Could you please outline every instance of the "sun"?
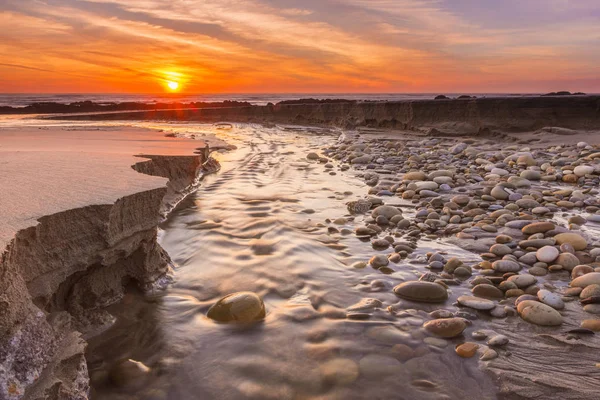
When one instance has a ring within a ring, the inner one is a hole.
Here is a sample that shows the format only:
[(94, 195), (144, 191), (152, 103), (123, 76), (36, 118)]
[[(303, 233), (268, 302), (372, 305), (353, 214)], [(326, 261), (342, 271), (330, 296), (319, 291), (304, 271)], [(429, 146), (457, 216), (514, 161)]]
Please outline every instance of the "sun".
[(179, 83), (174, 81), (168, 81), (167, 84), (168, 88), (174, 91), (178, 89), (179, 87)]

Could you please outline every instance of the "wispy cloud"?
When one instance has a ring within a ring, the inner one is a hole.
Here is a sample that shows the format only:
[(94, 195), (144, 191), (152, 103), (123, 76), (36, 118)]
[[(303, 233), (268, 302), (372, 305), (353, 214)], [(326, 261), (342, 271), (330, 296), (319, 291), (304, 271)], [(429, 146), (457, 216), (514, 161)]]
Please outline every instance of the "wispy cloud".
[[(499, 86), (511, 91), (552, 90), (552, 79), (590, 84), (598, 74), (597, 66), (600, 61), (600, 5), (594, 0), (571, 1), (557, 0), (456, 1), (446, 0), (306, 0), (302, 2), (262, 0), (55, 0), (44, 4), (41, 0), (4, 0), (0, 7), (0, 72), (4, 91), (137, 91), (150, 92), (159, 90), (169, 73), (177, 73), (184, 89), (191, 92), (222, 91), (486, 91)], [(576, 87), (572, 90), (600, 91), (600, 87)], [(527, 15), (527, 22), (519, 22), (520, 15)]]

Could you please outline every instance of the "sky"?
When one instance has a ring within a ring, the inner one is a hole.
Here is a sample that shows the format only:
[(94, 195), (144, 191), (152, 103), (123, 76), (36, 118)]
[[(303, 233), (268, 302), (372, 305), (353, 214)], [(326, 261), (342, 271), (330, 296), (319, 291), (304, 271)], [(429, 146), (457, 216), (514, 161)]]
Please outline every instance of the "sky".
[(230, 0), (0, 0), (0, 93), (160, 93), (170, 91), (169, 82), (176, 82), (181, 93), (541, 93), (560, 90), (600, 93), (600, 0)]

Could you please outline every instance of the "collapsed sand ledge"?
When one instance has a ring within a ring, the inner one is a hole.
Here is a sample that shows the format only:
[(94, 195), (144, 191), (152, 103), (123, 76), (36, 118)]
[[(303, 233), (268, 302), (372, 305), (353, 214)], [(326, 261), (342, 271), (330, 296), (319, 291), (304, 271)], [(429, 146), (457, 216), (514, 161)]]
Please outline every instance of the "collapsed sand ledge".
[(432, 134), (462, 134), (489, 133), (494, 130), (513, 132), (531, 131), (549, 126), (555, 126), (573, 129), (593, 129), (600, 128), (600, 96), (550, 96), (511, 98), (490, 98), (406, 101), (388, 102), (338, 102), (278, 104), (274, 105), (168, 110), (135, 111), (115, 113), (80, 114), (48, 117), (52, 119), (87, 120), (172, 120), (210, 122), (226, 121), (235, 122), (286, 123), (310, 125), (332, 125), (348, 128), (365, 126), (370, 127), (416, 130), (423, 129), (433, 129)]
[(162, 215), (196, 183), (206, 156), (201, 154), (192, 156), (144, 156), (150, 159), (135, 164), (131, 167), (140, 173), (168, 178), (167, 186), (136, 193), (119, 198), (114, 204), (90, 205), (38, 218), (38, 224), (19, 231), (4, 251), (0, 260), (0, 399), (86, 399), (89, 391), (89, 382), (84, 352), (86, 344), (79, 332), (90, 333), (111, 322), (111, 317), (101, 308), (120, 299), (127, 284), (134, 284), (147, 291), (163, 285), (165, 277), (170, 268), (170, 258), (156, 242), (158, 224)]

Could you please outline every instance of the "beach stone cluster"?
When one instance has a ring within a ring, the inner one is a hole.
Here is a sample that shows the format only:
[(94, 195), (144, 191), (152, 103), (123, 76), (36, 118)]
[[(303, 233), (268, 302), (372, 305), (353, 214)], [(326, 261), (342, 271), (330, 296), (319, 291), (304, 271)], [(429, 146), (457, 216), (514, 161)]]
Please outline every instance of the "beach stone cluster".
[[(420, 240), (443, 240), (477, 255), (478, 262), (450, 256), (444, 251), (430, 252), (422, 259), (428, 272), (392, 287), (401, 303), (387, 308), (392, 314), (402, 313), (402, 303), (440, 304), (444, 307), (430, 313), (430, 320), (423, 320), (423, 327), (435, 344), (437, 340), (464, 337), (473, 319), (482, 313), (492, 318), (520, 318), (524, 323), (555, 330), (563, 324), (565, 306), (578, 300), (587, 318), (581, 319), (581, 330), (600, 331), (600, 324), (594, 315), (600, 314), (600, 246), (585, 227), (600, 227), (600, 205), (597, 198), (600, 179), (600, 149), (583, 142), (543, 147), (530, 147), (525, 143), (499, 147), (493, 140), (478, 139), (452, 140), (440, 138), (398, 139), (365, 139), (360, 135), (347, 135), (338, 143), (323, 150), (327, 158), (353, 167), (369, 187), (367, 195), (348, 204), (348, 210), (357, 223), (354, 233), (360, 240), (371, 242), (373, 257), (352, 266), (359, 269), (370, 267), (388, 276), (402, 270), (402, 263), (415, 259)], [(474, 340), (487, 340), (487, 344), (466, 342), (456, 347), (456, 354), (467, 359), (479, 353), (481, 361), (495, 359), (510, 340), (501, 334), (488, 335), (478, 331), (473, 333)], [(448, 311), (451, 300), (456, 311)], [(463, 293), (456, 298), (452, 292)]]

